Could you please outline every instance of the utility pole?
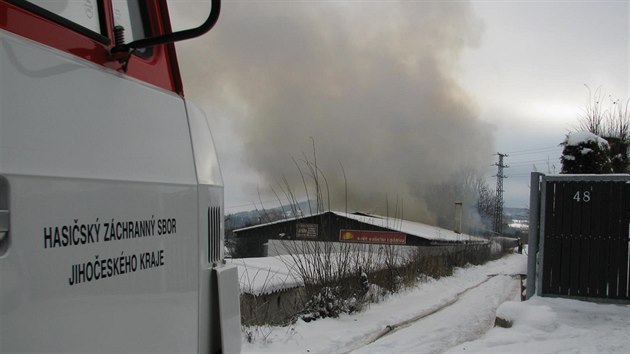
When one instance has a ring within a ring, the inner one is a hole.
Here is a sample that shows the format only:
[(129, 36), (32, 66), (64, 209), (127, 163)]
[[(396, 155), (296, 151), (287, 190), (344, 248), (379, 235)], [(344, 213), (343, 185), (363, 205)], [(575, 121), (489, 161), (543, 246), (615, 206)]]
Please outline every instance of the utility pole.
[(498, 171), (496, 175), (497, 179), (496, 194), (496, 201), (494, 213), (494, 225), (493, 229), (496, 234), (502, 234), (503, 214), (503, 179), (508, 177), (506, 177), (503, 172), (503, 169), (510, 166), (503, 164), (503, 158), (508, 156), (507, 154), (497, 153), (499, 158), (499, 162), (494, 164), (498, 167)]

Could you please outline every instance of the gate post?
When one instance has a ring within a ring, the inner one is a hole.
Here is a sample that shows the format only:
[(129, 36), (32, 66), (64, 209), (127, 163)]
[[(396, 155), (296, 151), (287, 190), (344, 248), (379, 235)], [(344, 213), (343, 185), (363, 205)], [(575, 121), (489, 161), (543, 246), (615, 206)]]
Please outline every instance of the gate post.
[(537, 267), (536, 263), (537, 259), (539, 240), (540, 214), (540, 188), (542, 173), (536, 172), (532, 172), (530, 178), (530, 193), (529, 216), (528, 250), (528, 265), (527, 272), (526, 295), (527, 300), (534, 295), (536, 289)]

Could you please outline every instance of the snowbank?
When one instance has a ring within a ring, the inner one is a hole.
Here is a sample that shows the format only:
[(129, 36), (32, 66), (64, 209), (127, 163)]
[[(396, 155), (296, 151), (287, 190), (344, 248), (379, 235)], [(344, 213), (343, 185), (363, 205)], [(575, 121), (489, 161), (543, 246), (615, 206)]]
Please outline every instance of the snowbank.
[(285, 263), (287, 259), (283, 260), (281, 255), (276, 257), (251, 258), (241, 259), (230, 259), (227, 261), (237, 266), (241, 292), (256, 295), (271, 293), (281, 290), (303, 286), (303, 283), (296, 274), (291, 272)]
[[(338, 318), (328, 318), (307, 323), (300, 320), (294, 325), (289, 327), (259, 327), (249, 330), (260, 335), (250, 344), (244, 336), (243, 353), (343, 353), (357, 349), (361, 352), (388, 353), (411, 352), (444, 351), (459, 343), (475, 338), (492, 326), (495, 311), (499, 304), (519, 296), (518, 280), (514, 279), (509, 275), (524, 273), (526, 266), (526, 256), (514, 254), (481, 266), (473, 266), (457, 269), (453, 276), (425, 282), (414, 288), (389, 296), (385, 302), (370, 305), (367, 310), (351, 315), (342, 315)], [(388, 327), (424, 315), (431, 317), (430, 321), (424, 323), (420, 329), (413, 326), (399, 330), (405, 340), (393, 336), (394, 342), (381, 346), (367, 346), (369, 340)], [(466, 315), (466, 308), (475, 309)], [(456, 302), (461, 305), (455, 307), (449, 306)], [(439, 310), (447, 306), (449, 311)], [(411, 334), (405, 335), (405, 330), (409, 330)], [(482, 322), (478, 321), (481, 317), (486, 319)], [(438, 314), (445, 317), (433, 317)]]
[[(506, 353), (512, 352), (543, 353), (569, 352), (574, 353), (628, 353), (630, 330), (630, 305), (598, 304), (567, 299), (535, 297), (525, 302), (515, 301), (520, 297), (519, 278), (510, 275), (525, 273), (527, 256), (514, 254), (484, 265), (457, 269), (453, 276), (425, 282), (413, 289), (389, 296), (384, 302), (373, 304), (365, 311), (351, 315), (343, 315), (335, 319), (329, 318), (308, 323), (301, 321), (290, 327), (257, 327), (251, 331), (258, 334), (251, 344), (244, 339), (243, 353), (343, 353), (351, 351), (358, 353), (439, 353), (443, 352)], [(421, 319), (390, 333), (371, 344), (372, 340), (389, 328), (419, 317)], [(492, 327), (496, 313), (514, 322), (512, 328)]]
[(630, 305), (600, 304), (568, 299), (535, 297), (525, 302), (506, 302), (498, 308), (497, 315), (514, 323), (510, 329), (495, 327), (479, 339), (453, 348), (451, 352), (516, 353), (555, 353), (559, 352), (576, 353), (628, 353), (630, 345)]

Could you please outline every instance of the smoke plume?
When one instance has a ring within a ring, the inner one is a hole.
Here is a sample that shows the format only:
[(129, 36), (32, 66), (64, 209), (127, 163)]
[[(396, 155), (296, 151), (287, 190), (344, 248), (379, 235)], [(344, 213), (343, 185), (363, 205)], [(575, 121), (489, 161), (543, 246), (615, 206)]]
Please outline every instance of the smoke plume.
[[(435, 220), (428, 207), (426, 188), (451, 177), (464, 167), (487, 166), (492, 158), (493, 135), (491, 127), (478, 118), (474, 103), (458, 83), (458, 62), (464, 49), (478, 45), (484, 26), (475, 16), (469, 3), (457, 1), (230, 1), (225, 3), (216, 29), (200, 39), (177, 45), (186, 94), (210, 113), (223, 117), (215, 125), (229, 128), (215, 133), (221, 160), (236, 158), (260, 175), (260, 187), (277, 186), (284, 176), (302, 200), (305, 194), (301, 178), (292, 159), (313, 158), (313, 140), (316, 147), (317, 165), (326, 175), (333, 209), (343, 209), (348, 198), (348, 208), (384, 213), (386, 194), (390, 202), (389, 213), (393, 214), (393, 204), (398, 197), (406, 218), (427, 221)], [(175, 16), (181, 19), (190, 18), (194, 8), (178, 3), (170, 4)], [(340, 164), (344, 167), (347, 180), (346, 190)], [(232, 178), (224, 166), (225, 180)], [(229, 146), (240, 146), (238, 154)]]

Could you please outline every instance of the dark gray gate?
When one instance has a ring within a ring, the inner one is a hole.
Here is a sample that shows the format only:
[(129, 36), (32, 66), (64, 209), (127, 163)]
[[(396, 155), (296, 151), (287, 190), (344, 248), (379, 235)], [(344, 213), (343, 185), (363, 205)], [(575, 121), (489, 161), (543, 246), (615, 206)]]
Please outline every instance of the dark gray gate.
[(629, 242), (630, 176), (597, 176), (567, 175), (565, 176), (542, 176), (541, 182), (540, 215), (540, 255), (543, 264), (539, 271), (539, 295), (614, 299), (629, 300)]

